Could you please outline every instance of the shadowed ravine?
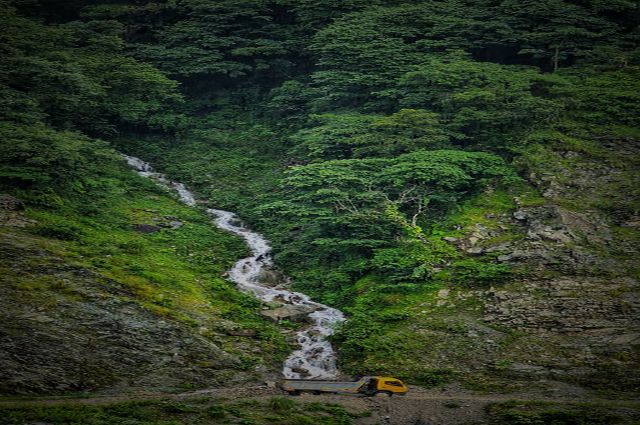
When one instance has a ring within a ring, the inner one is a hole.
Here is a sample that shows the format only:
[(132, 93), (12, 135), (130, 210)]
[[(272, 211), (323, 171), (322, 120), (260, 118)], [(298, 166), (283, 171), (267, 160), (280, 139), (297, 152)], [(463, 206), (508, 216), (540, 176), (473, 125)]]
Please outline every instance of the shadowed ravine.
[[(330, 343), (324, 339), (333, 333), (333, 324), (346, 320), (341, 311), (313, 301), (306, 295), (286, 289), (289, 283), (285, 281), (275, 286), (270, 286), (261, 279), (264, 271), (273, 267), (271, 258), (269, 254), (270, 248), (266, 239), (261, 235), (250, 231), (243, 227), (239, 218), (232, 212), (214, 209), (207, 209), (208, 214), (215, 218), (215, 223), (218, 227), (243, 237), (251, 250), (251, 256), (240, 260), (234, 264), (228, 273), (229, 279), (235, 282), (241, 291), (252, 294), (264, 302), (276, 308), (291, 308), (308, 313), (307, 317), (309, 324), (297, 332), (296, 339), (299, 349), (293, 352), (284, 363), (282, 373), (285, 378), (332, 378), (337, 376), (339, 372), (335, 360), (335, 353)], [(184, 203), (192, 206), (197, 204), (193, 195), (183, 184), (170, 181), (161, 174), (154, 171), (151, 166), (138, 158), (123, 155), (126, 162), (142, 176), (153, 179), (160, 184), (177, 192)]]

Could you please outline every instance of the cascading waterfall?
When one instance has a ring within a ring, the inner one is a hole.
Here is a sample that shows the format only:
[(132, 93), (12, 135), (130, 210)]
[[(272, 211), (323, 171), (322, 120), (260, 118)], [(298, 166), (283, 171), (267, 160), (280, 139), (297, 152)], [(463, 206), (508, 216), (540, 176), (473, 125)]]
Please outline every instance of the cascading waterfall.
[[(238, 217), (232, 212), (214, 209), (206, 209), (209, 214), (216, 217), (215, 224), (220, 228), (242, 236), (251, 250), (251, 256), (240, 260), (234, 264), (228, 273), (229, 279), (235, 282), (241, 291), (252, 294), (264, 302), (281, 304), (298, 308), (304, 311), (309, 311), (308, 317), (310, 324), (296, 334), (296, 342), (300, 347), (285, 360), (282, 373), (285, 378), (335, 378), (339, 373), (335, 360), (334, 350), (326, 338), (333, 333), (333, 325), (345, 320), (341, 311), (313, 301), (305, 294), (289, 291), (285, 282), (273, 287), (261, 282), (262, 271), (272, 268), (272, 260), (269, 254), (270, 248), (266, 239), (261, 235), (250, 231), (243, 227)], [(122, 155), (126, 162), (142, 176), (153, 179), (162, 185), (176, 191), (184, 203), (192, 206), (197, 204), (193, 195), (183, 184), (170, 181), (161, 174), (154, 171), (148, 163), (134, 157)]]

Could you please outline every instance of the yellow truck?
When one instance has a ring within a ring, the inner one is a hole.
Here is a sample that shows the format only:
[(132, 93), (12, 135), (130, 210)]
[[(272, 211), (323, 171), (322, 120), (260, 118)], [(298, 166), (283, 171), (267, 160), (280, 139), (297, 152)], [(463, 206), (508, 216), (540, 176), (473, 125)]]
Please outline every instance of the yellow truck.
[(299, 395), (305, 392), (315, 394), (329, 393), (342, 394), (362, 394), (366, 396), (386, 395), (390, 397), (395, 394), (406, 394), (407, 388), (403, 382), (395, 378), (390, 377), (368, 376), (364, 376), (355, 381), (306, 380), (294, 379), (283, 380), (281, 384), (282, 389), (292, 395)]

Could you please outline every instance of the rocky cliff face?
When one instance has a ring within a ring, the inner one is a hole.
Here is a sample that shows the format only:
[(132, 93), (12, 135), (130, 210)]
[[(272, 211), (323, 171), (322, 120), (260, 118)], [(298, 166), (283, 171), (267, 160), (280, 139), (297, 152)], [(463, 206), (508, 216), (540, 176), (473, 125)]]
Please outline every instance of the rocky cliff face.
[(594, 154), (561, 149), (547, 151), (545, 159), (529, 163), (529, 178), (542, 197), (521, 196), (514, 199), (515, 208), (504, 213), (487, 217), (488, 223), (471, 226), (465, 238), (456, 238), (451, 241), (469, 256), (487, 255), (493, 257), (495, 262), (510, 265), (520, 276), (507, 285), (458, 294), (461, 298), (476, 297), (483, 305), (480, 322), (517, 333), (512, 344), (494, 352), (494, 357), (484, 364), (505, 375), (511, 372), (517, 376), (543, 376), (586, 383), (608, 384), (619, 389), (640, 389), (640, 372), (637, 368), (640, 343), (640, 287), (637, 277), (638, 216), (637, 203), (638, 174), (633, 159), (638, 152), (636, 139), (610, 143)]

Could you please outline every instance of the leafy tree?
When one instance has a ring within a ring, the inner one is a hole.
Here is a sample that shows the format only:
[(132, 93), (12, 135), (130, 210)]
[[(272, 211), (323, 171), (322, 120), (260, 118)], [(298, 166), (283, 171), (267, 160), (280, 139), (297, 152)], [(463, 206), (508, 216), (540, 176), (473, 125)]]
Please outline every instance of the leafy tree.
[(484, 62), (475, 62), (461, 54), (442, 57), (434, 57), (412, 71), (405, 74), (400, 80), (396, 95), (400, 97), (400, 104), (407, 107), (426, 107), (439, 114), (453, 136), (454, 143), (464, 145), (481, 143), (488, 148), (505, 147), (512, 144), (536, 126), (548, 124), (558, 116), (564, 106), (562, 100), (556, 98), (554, 87), (561, 87), (568, 83), (561, 78), (542, 74), (533, 68), (517, 66), (508, 66)]
[(78, 132), (54, 130), (42, 123), (28, 125), (4, 122), (0, 124), (0, 135), (2, 142), (0, 161), (0, 179), (5, 182), (26, 187), (33, 186), (39, 188), (54, 187), (62, 192), (79, 194), (91, 192), (98, 183), (94, 177), (116, 160), (116, 156), (106, 143), (93, 140)]
[(381, 117), (371, 124), (369, 133), (357, 138), (356, 141), (358, 146), (353, 150), (355, 157), (374, 157), (379, 156), (390, 157), (419, 150), (434, 150), (452, 147), (450, 141), (452, 134), (443, 124), (439, 114), (425, 110), (415, 109), (403, 109), (387, 117)]
[(90, 137), (111, 135), (121, 124), (143, 124), (148, 122), (150, 116), (168, 102), (180, 98), (175, 92), (177, 84), (153, 67), (122, 55), (122, 41), (118, 36), (121, 24), (111, 21), (74, 22), (67, 24), (48, 25), (22, 16), (6, 2), (0, 9), (0, 46), (3, 56), (0, 66), (0, 92), (3, 96), (0, 102), (0, 178), (2, 183), (73, 196), (91, 193), (99, 194), (107, 190), (108, 182), (100, 177), (101, 173), (117, 164), (117, 157), (105, 142)]
[[(428, 241), (418, 222), (438, 216), (491, 181), (518, 180), (501, 158), (487, 153), (440, 150), (435, 151), (418, 151), (393, 158), (336, 160), (292, 167), (283, 181), (283, 192), (287, 194), (285, 198), (259, 207), (258, 212), (263, 226), (271, 228), (281, 248), (277, 250), (276, 257), (282, 264), (292, 266), (303, 263), (312, 269), (298, 275), (298, 282), (308, 282), (302, 285), (316, 293), (337, 291), (324, 278), (329, 269), (348, 273), (348, 283), (374, 269), (384, 273), (393, 270), (396, 281), (423, 279), (429, 275), (431, 267), (450, 254), (446, 248)], [(408, 245), (396, 251), (398, 240), (406, 240)], [(340, 286), (343, 293), (348, 286), (342, 280)]]
[(136, 56), (151, 61), (159, 67), (177, 76), (183, 77), (209, 75), (225, 78), (236, 78), (250, 74), (254, 71), (288, 66), (285, 60), (279, 58), (288, 51), (283, 39), (282, 28), (274, 24), (269, 2), (258, 0), (229, 0), (219, 1), (197, 0), (185, 0), (180, 2), (176, 12), (178, 18), (168, 25), (154, 29), (155, 44), (139, 43), (132, 45)]
[(305, 159), (321, 160), (378, 157), (391, 157), (423, 149), (435, 149), (451, 147), (449, 132), (440, 121), (438, 114), (423, 110), (404, 109), (387, 117), (373, 115), (335, 114), (310, 115), (309, 125), (316, 125), (310, 128), (300, 130), (292, 136), (295, 146), (292, 150), (293, 154)]
[(618, 24), (605, 16), (602, 12), (618, 9), (632, 13), (635, 6), (628, 2), (599, 2), (570, 2), (557, 0), (523, 1), (505, 0), (500, 3), (499, 9), (506, 24), (513, 28), (518, 41), (523, 44), (519, 54), (530, 54), (534, 57), (547, 60), (552, 71), (556, 71), (562, 63), (572, 63), (575, 59), (589, 57), (594, 48), (611, 43), (612, 39), (621, 44), (621, 29)]
[(574, 83), (564, 90), (573, 100), (569, 112), (579, 120), (599, 125), (624, 125), (635, 127), (639, 125), (640, 109), (640, 67), (625, 66), (622, 70), (599, 72), (595, 72), (591, 70), (568, 70), (561, 73)]
[(0, 88), (6, 95), (3, 117), (30, 122), (35, 122), (41, 119), (58, 128), (75, 128), (100, 133), (109, 132), (117, 122), (144, 122), (151, 112), (159, 110), (166, 100), (177, 99), (175, 92), (177, 84), (149, 65), (121, 56), (122, 40), (116, 35), (122, 27), (116, 22), (69, 23), (65, 25), (47, 26), (17, 15), (14, 8), (8, 7), (1, 11), (0, 42), (6, 55), (0, 66)]
[(367, 134), (378, 117), (370, 115), (342, 114), (324, 114), (320, 115), (310, 115), (309, 123), (312, 127), (298, 131), (292, 138), (296, 145), (292, 153), (303, 158), (311, 158), (315, 160), (347, 159), (353, 157), (353, 152), (358, 146), (358, 138)]

